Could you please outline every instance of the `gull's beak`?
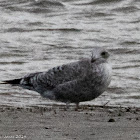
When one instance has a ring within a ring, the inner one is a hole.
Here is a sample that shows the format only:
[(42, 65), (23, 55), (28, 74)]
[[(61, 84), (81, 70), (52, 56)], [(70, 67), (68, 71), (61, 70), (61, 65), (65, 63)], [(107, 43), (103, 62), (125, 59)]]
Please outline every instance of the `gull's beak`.
[(93, 63), (97, 60), (93, 58), (92, 58), (91, 61), (91, 63)]
[(99, 58), (97, 56), (93, 56), (93, 52), (92, 51), (91, 59), (91, 63), (93, 63)]

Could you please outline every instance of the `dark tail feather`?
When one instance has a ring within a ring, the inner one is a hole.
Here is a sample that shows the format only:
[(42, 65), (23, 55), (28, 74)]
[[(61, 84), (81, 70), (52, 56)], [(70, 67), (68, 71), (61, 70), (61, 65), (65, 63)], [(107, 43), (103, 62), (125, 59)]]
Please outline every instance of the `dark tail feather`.
[(15, 79), (11, 80), (4, 81), (0, 84), (5, 84), (18, 85), (20, 84), (21, 79)]

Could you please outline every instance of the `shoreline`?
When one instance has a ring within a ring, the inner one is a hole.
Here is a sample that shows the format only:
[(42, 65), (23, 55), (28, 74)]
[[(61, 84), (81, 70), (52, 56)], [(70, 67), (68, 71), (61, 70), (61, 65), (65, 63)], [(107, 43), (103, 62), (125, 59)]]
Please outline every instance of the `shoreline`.
[(140, 108), (122, 108), (112, 107), (104, 106), (106, 107), (88, 106), (83, 106), (76, 112), (74, 106), (70, 106), (70, 109), (66, 110), (64, 106), (42, 107), (32, 107), (28, 108), (12, 107), (0, 106), (0, 139), (15, 139), (22, 140), (20, 139), (29, 140), (94, 140), (127, 140), (125, 139), (134, 140), (140, 140)]

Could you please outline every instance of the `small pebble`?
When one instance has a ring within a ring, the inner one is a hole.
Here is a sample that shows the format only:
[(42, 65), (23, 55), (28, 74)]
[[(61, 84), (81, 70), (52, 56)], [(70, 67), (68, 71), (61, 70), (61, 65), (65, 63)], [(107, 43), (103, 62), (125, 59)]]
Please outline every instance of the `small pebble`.
[(118, 115), (118, 116), (122, 116), (120, 112)]
[(111, 118), (111, 119), (108, 120), (108, 122), (115, 122), (115, 120)]
[(127, 118), (128, 120), (132, 120), (132, 118)]
[(136, 120), (139, 120), (139, 118), (136, 118)]
[(51, 129), (49, 127), (45, 127), (45, 129)]
[(126, 108), (126, 112), (130, 112), (131, 110), (131, 108)]
[(109, 111), (108, 109), (109, 113), (114, 113), (116, 111), (113, 109), (109, 109)]
[(67, 133), (65, 134), (64, 135), (64, 136), (68, 136), (70, 134)]

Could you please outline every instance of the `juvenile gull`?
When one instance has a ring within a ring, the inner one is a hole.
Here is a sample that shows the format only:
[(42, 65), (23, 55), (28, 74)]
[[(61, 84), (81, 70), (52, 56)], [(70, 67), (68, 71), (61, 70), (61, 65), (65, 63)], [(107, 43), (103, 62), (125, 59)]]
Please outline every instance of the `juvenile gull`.
[(103, 93), (107, 88), (110, 83), (111, 79), (111, 66), (108, 59), (109, 57), (109, 52), (106, 50), (102, 48), (94, 48), (91, 54), (91, 57), (87, 58), (71, 63), (60, 66), (55, 67), (45, 72), (41, 72), (33, 73), (26, 75), (23, 78), (4, 81), (4, 84), (9, 84), (23, 87), (23, 88), (35, 91), (39, 93), (42, 97), (47, 98), (51, 100), (54, 100), (64, 102), (67, 104), (70, 103), (76, 103), (76, 104), (78, 108), (79, 102), (80, 102), (93, 100)]

